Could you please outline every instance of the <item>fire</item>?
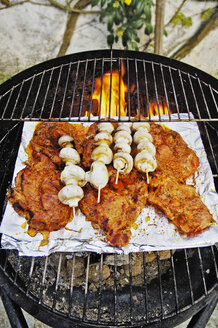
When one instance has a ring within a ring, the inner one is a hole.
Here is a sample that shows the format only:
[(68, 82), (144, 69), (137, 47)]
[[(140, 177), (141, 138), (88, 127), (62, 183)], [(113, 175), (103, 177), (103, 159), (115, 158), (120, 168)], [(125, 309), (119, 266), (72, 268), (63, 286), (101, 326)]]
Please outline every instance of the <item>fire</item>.
[(149, 102), (149, 107), (148, 111), (150, 114), (150, 116), (154, 116), (165, 115), (171, 113), (172, 113), (169, 109), (166, 103), (163, 104), (159, 102), (159, 104), (155, 103)]
[(121, 68), (121, 75), (118, 70), (114, 71), (110, 75), (110, 72), (104, 74), (102, 79), (100, 77), (95, 80), (95, 86), (92, 99), (98, 101), (98, 111), (101, 117), (118, 116), (120, 113), (120, 116), (126, 116), (126, 103), (125, 96), (128, 89), (127, 85), (125, 85), (123, 78), (125, 71), (122, 63)]

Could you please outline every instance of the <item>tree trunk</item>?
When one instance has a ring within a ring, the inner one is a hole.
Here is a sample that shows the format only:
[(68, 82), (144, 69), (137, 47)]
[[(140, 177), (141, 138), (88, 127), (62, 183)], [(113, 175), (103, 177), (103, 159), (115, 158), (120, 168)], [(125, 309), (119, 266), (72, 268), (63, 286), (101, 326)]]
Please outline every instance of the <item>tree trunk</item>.
[[(69, 46), (71, 40), (75, 27), (77, 20), (79, 16), (79, 13), (69, 13), (68, 15), (68, 19), (65, 30), (61, 45), (58, 53), (57, 56), (58, 57), (65, 55)], [(77, 2), (77, 4), (73, 8), (81, 10), (91, 3), (91, 0), (81, 0)]]

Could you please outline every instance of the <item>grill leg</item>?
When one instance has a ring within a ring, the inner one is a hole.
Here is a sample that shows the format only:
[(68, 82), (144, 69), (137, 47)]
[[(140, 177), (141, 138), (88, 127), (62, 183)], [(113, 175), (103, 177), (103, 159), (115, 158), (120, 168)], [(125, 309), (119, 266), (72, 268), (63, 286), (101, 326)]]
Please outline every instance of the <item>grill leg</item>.
[(28, 326), (22, 311), (20, 307), (12, 300), (9, 297), (3, 288), (0, 289), (0, 294), (9, 320), (12, 328), (28, 328)]
[(204, 328), (209, 320), (216, 306), (218, 299), (218, 295), (216, 294), (208, 304), (201, 310), (198, 313), (193, 316), (187, 327), (188, 328)]

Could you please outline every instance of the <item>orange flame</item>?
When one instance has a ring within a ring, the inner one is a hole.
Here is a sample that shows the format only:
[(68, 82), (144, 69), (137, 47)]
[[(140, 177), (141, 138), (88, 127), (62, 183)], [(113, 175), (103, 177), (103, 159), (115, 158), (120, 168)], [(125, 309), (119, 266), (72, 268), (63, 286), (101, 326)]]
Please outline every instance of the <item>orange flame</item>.
[(159, 104), (155, 103), (149, 102), (149, 107), (148, 111), (150, 114), (150, 116), (167, 115), (170, 113), (172, 113), (165, 102), (163, 105), (160, 101)]
[(122, 63), (121, 68), (121, 75), (118, 70), (112, 72), (111, 75), (109, 71), (103, 75), (103, 79), (100, 77), (95, 80), (95, 87), (92, 99), (96, 99), (98, 103), (98, 111), (101, 116), (109, 117), (109, 112), (111, 116), (119, 116), (117, 115), (126, 116), (126, 105), (125, 94), (129, 88), (125, 84), (123, 80), (124, 73), (124, 68)]

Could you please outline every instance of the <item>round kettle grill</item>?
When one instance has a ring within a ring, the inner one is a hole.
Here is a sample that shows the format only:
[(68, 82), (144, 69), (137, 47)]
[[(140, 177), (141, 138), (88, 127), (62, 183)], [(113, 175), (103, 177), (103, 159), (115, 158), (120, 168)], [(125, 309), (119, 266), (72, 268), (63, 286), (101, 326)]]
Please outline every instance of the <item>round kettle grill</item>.
[[(141, 327), (172, 327), (192, 317), (188, 327), (204, 327), (217, 303), (217, 250), (215, 246), (189, 249), (170, 250), (164, 254), (158, 251), (150, 253), (144, 252), (137, 254), (131, 253), (125, 259), (125, 268), (123, 262), (123, 256), (115, 254), (75, 253), (57, 253), (44, 257), (31, 257), (19, 256), (17, 251), (0, 249), (0, 287), (2, 299), (9, 316), (12, 327), (27, 327), (20, 307), (42, 321), (54, 327)], [(157, 55), (137, 52), (113, 50), (99, 50), (65, 56), (39, 64), (16, 75), (0, 86), (0, 105), (1, 111), (0, 128), (1, 159), (0, 164), (1, 188), (0, 199), (1, 217), (3, 216), (6, 204), (6, 192), (12, 180), (13, 171), (22, 133), (23, 123), (27, 121), (84, 121), (98, 121), (105, 117), (100, 104), (92, 98), (96, 78), (103, 80), (103, 74), (117, 71), (120, 82), (123, 74), (128, 89), (126, 93), (127, 106), (125, 115), (128, 121), (137, 115), (139, 121), (146, 116), (150, 122), (152, 116), (156, 115), (155, 122), (162, 122), (165, 113), (165, 121), (184, 121), (179, 114), (188, 113), (188, 120), (197, 122), (212, 171), (216, 187), (218, 183), (218, 148), (217, 137), (218, 131), (217, 80), (205, 73), (191, 66)], [(107, 120), (114, 120), (111, 105), (109, 101)], [(97, 268), (97, 280), (91, 277), (94, 264)], [(135, 271), (136, 263), (140, 263), (140, 280)], [(118, 107), (117, 120), (121, 119), (121, 105)], [(122, 89), (119, 81), (118, 93)], [(107, 269), (109, 276), (104, 278)], [(171, 117), (176, 112), (177, 118)]]

